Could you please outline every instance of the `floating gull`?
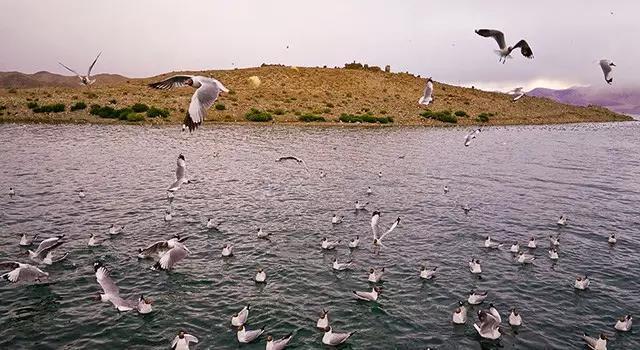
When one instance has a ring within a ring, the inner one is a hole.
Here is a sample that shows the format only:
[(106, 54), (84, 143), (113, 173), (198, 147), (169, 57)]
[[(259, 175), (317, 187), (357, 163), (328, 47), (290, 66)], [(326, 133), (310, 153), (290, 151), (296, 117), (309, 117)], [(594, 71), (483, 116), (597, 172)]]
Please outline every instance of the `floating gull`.
[(368, 202), (366, 203), (361, 203), (358, 201), (356, 201), (355, 204), (355, 210), (366, 210), (366, 205), (370, 204)]
[(325, 178), (326, 177), (326, 173), (324, 171), (320, 171), (319, 177), (321, 178)]
[(305, 162), (301, 159), (294, 156), (285, 156), (277, 159), (276, 158), (276, 162), (280, 162), (288, 160), (293, 160), (297, 163), (303, 165), (303, 166), (308, 173), (309, 171)]
[(350, 261), (343, 263), (339, 263), (337, 259), (338, 258), (334, 258), (332, 266), (333, 269), (337, 271), (342, 271), (350, 268), (352, 264), (352, 262)]
[(237, 327), (243, 326), (246, 322), (248, 317), (250, 305), (247, 305), (241, 310), (237, 313), (232, 316), (231, 321), (231, 325)]
[(577, 277), (574, 284), (574, 288), (580, 290), (584, 290), (588, 288), (590, 284), (590, 279), (585, 275), (584, 277), (578, 276), (580, 277)]
[(549, 257), (552, 260), (558, 260), (559, 258), (558, 252), (556, 248), (552, 248), (548, 251)]
[(617, 239), (615, 235), (615, 233), (613, 233), (609, 236), (608, 241), (608, 243), (611, 244), (615, 244), (617, 243)]
[(495, 51), (500, 57), (499, 62), (505, 63), (507, 58), (511, 58), (510, 53), (517, 48), (520, 48), (521, 54), (525, 57), (530, 59), (534, 57), (531, 48), (525, 40), (521, 40), (516, 43), (513, 47), (509, 46), (507, 47), (504, 35), (501, 31), (490, 29), (479, 29), (474, 31), (477, 34), (484, 37), (491, 37), (495, 39), (500, 49)]
[(81, 188), (78, 193), (79, 198), (82, 199), (86, 197), (84, 196), (86, 196), (84, 191)]
[(135, 309), (142, 313), (147, 313), (151, 312), (151, 302), (147, 300), (141, 295), (137, 301), (127, 300), (123, 299), (120, 295), (119, 289), (110, 276), (110, 272), (100, 261), (94, 262), (94, 269), (97, 282), (98, 282), (103, 290), (103, 293), (99, 293), (98, 299), (103, 302), (110, 302), (115, 306), (118, 311), (130, 311)]
[(536, 259), (533, 255), (525, 254), (524, 252), (520, 251), (517, 258), (517, 262), (521, 264), (532, 264), (535, 259)]
[(334, 333), (331, 327), (327, 327), (324, 334), (322, 339), (322, 343), (326, 345), (335, 346), (339, 345), (347, 341), (355, 332), (343, 333)]
[(331, 250), (335, 249), (337, 245), (341, 242), (340, 240), (334, 241), (330, 241), (325, 237), (322, 241), (322, 242), (321, 246), (323, 250)]
[(562, 215), (557, 222), (557, 225), (562, 226), (566, 226), (567, 222), (567, 217), (566, 217), (563, 215)]
[(10, 197), (16, 196), (14, 195), (16, 194), (14, 189), (11, 187), (10, 186), (8, 193)]
[(455, 324), (465, 324), (467, 320), (467, 309), (462, 301), (458, 301), (458, 306), (454, 311), (452, 317), (452, 322)]
[(348, 246), (350, 249), (354, 249), (358, 247), (359, 243), (359, 237), (357, 234), (356, 237), (352, 239), (351, 240), (348, 244)]
[(632, 326), (632, 317), (631, 315), (628, 315), (621, 317), (616, 323), (614, 327), (616, 330), (624, 332), (630, 331)]
[(123, 232), (125, 228), (125, 226), (124, 225), (118, 228), (113, 224), (111, 224), (109, 228), (108, 234), (111, 236), (115, 236)]
[(380, 170), (378, 173), (378, 177), (381, 178), (382, 177), (382, 173)]
[(482, 272), (480, 261), (476, 259), (474, 261), (473, 257), (468, 263), (470, 272), (474, 274), (481, 274)]
[(337, 216), (335, 213), (332, 218), (332, 224), (336, 225), (342, 223), (343, 221), (344, 216)]
[(558, 237), (554, 237), (551, 235), (549, 235), (550, 245), (551, 247), (555, 246), (559, 246), (560, 244), (559, 238)]
[(421, 269), (420, 274), (420, 278), (425, 279), (427, 280), (432, 279), (435, 277), (436, 271), (438, 267), (437, 266), (430, 269), (429, 269), (425, 266), (424, 265)]
[(173, 218), (170, 210), (166, 210), (164, 217), (164, 221), (167, 222), (173, 221), (172, 220)]
[(259, 268), (254, 278), (255, 282), (260, 283), (266, 283), (266, 272), (261, 268)]
[(353, 293), (355, 297), (356, 298), (360, 300), (369, 301), (377, 301), (379, 295), (381, 291), (378, 287), (373, 287), (372, 291), (370, 292), (356, 291), (354, 289)]
[(504, 244), (495, 242), (492, 241), (490, 236), (487, 236), (485, 241), (484, 243), (484, 247), (492, 249), (497, 249), (499, 248)]
[(518, 253), (520, 251), (520, 247), (518, 243), (519, 242), (514, 242), (510, 248), (510, 252), (514, 253)]
[(373, 235), (373, 242), (374, 246), (378, 246), (382, 245), (382, 239), (387, 235), (393, 231), (401, 221), (400, 217), (397, 218), (388, 230), (381, 235), (379, 233), (379, 225), (380, 211), (374, 211), (372, 215), (371, 224), (372, 231)]
[(378, 283), (381, 281), (385, 271), (385, 269), (384, 267), (377, 271), (375, 269), (371, 268), (370, 268), (368, 277), (368, 281), (374, 283)]
[(433, 95), (433, 82), (431, 77), (428, 77), (426, 81), (426, 86), (423, 93), (423, 96), (421, 96), (418, 102), (420, 104), (426, 106), (428, 106), (433, 100), (432, 93)]
[(612, 81), (613, 81), (612, 72), (612, 67), (616, 66), (614, 63), (609, 60), (605, 59), (599, 61), (599, 64), (602, 70), (606, 82), (611, 85)]
[(19, 244), (21, 246), (31, 246), (33, 242), (38, 236), (37, 232), (33, 237), (29, 238), (26, 233), (21, 234), (21, 238)]
[(477, 305), (483, 302), (486, 298), (488, 294), (488, 292), (482, 292), (471, 290), (467, 302), (472, 305)]
[(449, 191), (449, 189), (448, 185), (445, 185), (443, 188), (444, 195), (445, 193), (446, 195)]
[(606, 350), (607, 348), (607, 336), (603, 334), (600, 334), (599, 338), (597, 339), (590, 337), (585, 333), (584, 333), (582, 337), (582, 338), (586, 343), (588, 347), (592, 350)]
[(240, 326), (238, 329), (237, 334), (237, 338), (240, 343), (249, 343), (255, 341), (258, 337), (264, 333), (264, 327), (260, 329), (254, 330), (246, 330), (244, 326)]
[(467, 204), (463, 205), (461, 207), (463, 210), (466, 216), (467, 215), (468, 215), (471, 210), (471, 207)]
[(512, 308), (510, 313), (508, 321), (511, 326), (521, 326), (522, 324), (522, 320), (521, 315), (517, 312), (516, 308)]
[(177, 159), (176, 168), (176, 178), (175, 182), (171, 184), (167, 191), (171, 192), (175, 192), (180, 188), (182, 184), (189, 183), (189, 181), (186, 176), (186, 166), (185, 159), (184, 155), (180, 154)]
[(325, 329), (329, 326), (328, 311), (324, 309), (323, 309), (317, 322), (316, 327), (321, 329)]
[(478, 310), (478, 322), (474, 323), (474, 327), (478, 333), (481, 337), (487, 339), (494, 340), (498, 339), (501, 335), (499, 328), (500, 324), (499, 320), (493, 315), (489, 313), (484, 310)]
[(89, 240), (87, 245), (90, 247), (97, 246), (101, 244), (96, 240), (95, 235), (96, 234), (92, 233), (91, 232)]
[(373, 192), (370, 186), (368, 186), (367, 191), (366, 190), (367, 195), (371, 195)]
[(537, 247), (537, 243), (535, 237), (532, 237), (528, 243), (527, 247), (531, 249), (536, 249)]
[(192, 96), (190, 104), (186, 115), (183, 124), (187, 126), (191, 132), (196, 129), (202, 124), (206, 116), (206, 112), (214, 103), (221, 92), (230, 92), (220, 81), (215, 79), (201, 76), (196, 76), (176, 75), (160, 82), (149, 84), (151, 88), (166, 90), (176, 87), (190, 86), (197, 89)]
[(16, 262), (0, 262), (0, 269), (6, 270), (11, 268), (11, 271), (0, 276), (0, 279), (9, 281), (13, 283), (20, 282), (31, 282), (35, 281), (39, 282), (48, 278), (49, 274), (32, 265)]
[(263, 239), (268, 239), (271, 234), (263, 231), (262, 228), (259, 228), (257, 233), (257, 237)]
[(189, 344), (192, 343), (198, 343), (198, 339), (194, 336), (186, 333), (184, 331), (180, 331), (179, 333), (174, 339), (171, 344), (172, 350), (189, 350)]
[(213, 219), (209, 218), (207, 221), (206, 226), (208, 229), (217, 229), (217, 226), (221, 225), (219, 224), (221, 223), (214, 223)]
[(275, 339), (270, 335), (267, 337), (266, 350), (283, 350), (291, 340), (293, 335), (291, 332), (283, 337), (277, 340), (273, 340)]
[(89, 68), (86, 76), (83, 76), (78, 73), (72, 69), (63, 64), (64, 63), (58, 62), (58, 63), (65, 68), (76, 75), (80, 80), (80, 84), (86, 86), (93, 85), (91, 84), (95, 83), (96, 79), (91, 79), (91, 72), (93, 68), (101, 54), (101, 52), (100, 52), (92, 63)]
[(473, 139), (475, 139), (477, 135), (478, 134), (482, 131), (479, 127), (478, 129), (476, 129), (467, 134), (464, 139), (465, 140), (464, 145), (466, 147), (468, 147)]
[(525, 93), (522, 87), (518, 87), (506, 93), (515, 97), (511, 100), (514, 102), (518, 101), (520, 99), (524, 96), (525, 96)]
[(223, 247), (222, 252), (222, 257), (229, 257), (233, 255), (233, 246), (228, 244), (227, 244)]

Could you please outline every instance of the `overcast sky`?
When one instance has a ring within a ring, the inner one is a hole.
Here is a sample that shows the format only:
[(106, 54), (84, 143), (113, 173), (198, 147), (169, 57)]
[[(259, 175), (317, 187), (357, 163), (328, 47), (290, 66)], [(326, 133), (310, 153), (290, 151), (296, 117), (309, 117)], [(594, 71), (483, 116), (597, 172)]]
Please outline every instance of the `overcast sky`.
[[(31, 73), (43, 70), (67, 74), (58, 64), (58, 60), (83, 72), (98, 52), (104, 52), (94, 71), (120, 74), (132, 77), (144, 77), (175, 70), (223, 69), (256, 66), (264, 62), (300, 66), (341, 66), (346, 62), (356, 61), (381, 66), (390, 64), (393, 71), (407, 71), (452, 84), (477, 86), (488, 89), (504, 89), (516, 86), (561, 88), (576, 85), (605, 85), (597, 60), (610, 58), (616, 63), (615, 86), (640, 85), (639, 1), (543, 0), (530, 1), (378, 0), (228, 0), (224, 1), (202, 0), (165, 1), (161, 0), (14, 0), (0, 0), (0, 71), (19, 71)], [(493, 51), (498, 45), (492, 40), (474, 34), (476, 28), (490, 28), (502, 30), (511, 46), (524, 37), (532, 47), (536, 59), (528, 60), (515, 51), (512, 59), (502, 66)]]

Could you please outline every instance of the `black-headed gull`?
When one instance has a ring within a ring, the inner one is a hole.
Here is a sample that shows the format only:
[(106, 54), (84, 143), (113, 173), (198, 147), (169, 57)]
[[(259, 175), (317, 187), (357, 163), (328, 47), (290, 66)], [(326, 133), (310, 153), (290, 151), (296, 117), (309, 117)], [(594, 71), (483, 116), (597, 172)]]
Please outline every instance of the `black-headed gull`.
[(458, 306), (454, 311), (452, 317), (452, 322), (455, 324), (465, 324), (467, 320), (467, 309), (462, 301), (458, 301)]
[(190, 86), (197, 89), (193, 95), (186, 115), (183, 124), (187, 126), (190, 132), (197, 129), (205, 119), (207, 110), (214, 104), (221, 92), (230, 92), (219, 80), (201, 76), (176, 75), (159, 82), (148, 85), (152, 88), (166, 90), (176, 87)]
[(237, 338), (239, 343), (250, 343), (254, 341), (264, 333), (264, 327), (260, 329), (252, 330), (246, 330), (245, 326), (239, 326), (238, 329), (237, 334)]
[(11, 197), (15, 196), (16, 192), (15, 191), (12, 187), (10, 187), (8, 193), (10, 197)]
[(333, 332), (332, 327), (327, 327), (324, 334), (322, 338), (322, 343), (326, 345), (335, 346), (339, 345), (347, 341), (355, 332), (343, 333), (339, 333)]
[(299, 164), (301, 164), (308, 173), (309, 171), (305, 161), (303, 159), (293, 156), (284, 156), (277, 159), (276, 158), (276, 162), (281, 162), (289, 160), (292, 160)]
[(615, 233), (613, 233), (609, 236), (608, 241), (608, 243), (611, 244), (615, 244), (617, 243), (617, 239)]
[(32, 265), (16, 262), (2, 262), (0, 265), (0, 269), (6, 270), (7, 269), (11, 269), (11, 271), (0, 276), (0, 279), (9, 281), (13, 283), (20, 282), (31, 282), (35, 281), (40, 282), (40, 281), (48, 279), (49, 274)]
[(513, 326), (521, 326), (522, 324), (522, 320), (521, 316), (516, 309), (517, 308), (512, 308), (508, 320), (510, 325)]
[(151, 306), (152, 302), (146, 299), (142, 295), (136, 300), (126, 300), (121, 297), (119, 289), (110, 276), (110, 271), (99, 261), (94, 263), (95, 276), (104, 293), (99, 293), (98, 301), (106, 302), (110, 302), (115, 306), (117, 310), (122, 312), (125, 311), (137, 310), (141, 313), (148, 313), (152, 311)]
[(29, 238), (26, 233), (21, 234), (21, 238), (19, 244), (21, 246), (28, 246), (32, 245), (33, 242), (38, 236), (37, 232), (33, 237)]
[(574, 288), (580, 290), (584, 290), (588, 288), (589, 288), (590, 283), (590, 279), (585, 275), (584, 277), (580, 276), (577, 277), (574, 283)]
[(108, 233), (110, 236), (114, 236), (118, 235), (124, 231), (125, 227), (124, 225), (119, 227), (117, 227), (113, 224), (111, 224), (109, 228)]
[(324, 250), (331, 250), (335, 249), (338, 246), (341, 241), (342, 240), (333, 241), (329, 241), (328, 238), (324, 237), (321, 244), (321, 248)]
[(246, 306), (244, 306), (242, 310), (232, 316), (231, 321), (231, 325), (237, 327), (243, 326), (246, 323), (249, 313), (250, 304)]
[(58, 63), (65, 68), (76, 75), (80, 80), (80, 84), (86, 86), (92, 85), (96, 81), (95, 79), (91, 79), (91, 72), (101, 54), (101, 52), (100, 52), (92, 63), (89, 68), (86, 76), (83, 76), (78, 73), (74, 70), (59, 62)]
[(358, 247), (359, 243), (359, 235), (356, 235), (356, 237), (350, 240), (348, 244), (348, 246), (350, 249), (354, 249)]
[(526, 254), (524, 252), (520, 251), (516, 259), (517, 259), (517, 262), (521, 264), (532, 264), (536, 258), (532, 255)]
[(552, 260), (558, 260), (559, 258), (558, 252), (556, 248), (552, 248), (548, 251), (549, 257)]
[(592, 350), (607, 350), (607, 343), (608, 337), (604, 334), (600, 334), (599, 338), (597, 339), (590, 337), (585, 332), (582, 336), (582, 338), (586, 343), (588, 347)]
[(424, 265), (421, 269), (420, 274), (420, 278), (423, 279), (427, 280), (432, 279), (435, 277), (436, 273), (436, 271), (438, 267), (436, 266), (432, 268), (428, 268), (425, 266)]
[(483, 310), (478, 310), (478, 322), (474, 323), (474, 327), (478, 333), (482, 338), (493, 340), (498, 339), (501, 335), (499, 328), (500, 324), (499, 320), (495, 316), (490, 313)]
[(485, 292), (471, 290), (467, 302), (472, 305), (477, 305), (481, 303), (487, 298), (488, 294), (488, 292), (484, 291)]
[(499, 248), (504, 244), (496, 242), (492, 241), (491, 237), (489, 236), (487, 236), (485, 241), (484, 243), (484, 247), (492, 249), (497, 249)]
[(60, 241), (65, 235), (59, 235), (59, 236), (46, 239), (41, 242), (35, 252), (30, 250), (27, 250), (31, 260), (41, 264), (51, 265), (52, 264), (62, 260), (67, 257), (68, 253), (66, 253), (60, 258), (54, 260), (52, 251), (65, 242)]
[(622, 317), (618, 320), (617, 321), (614, 327), (616, 330), (624, 332), (630, 331), (632, 327), (632, 321), (633, 319), (631, 315), (627, 315)]
[(380, 235), (379, 231), (379, 227), (380, 211), (374, 211), (372, 215), (371, 223), (371, 227), (373, 236), (373, 242), (374, 246), (378, 246), (382, 245), (382, 239), (387, 235), (393, 231), (401, 221), (400, 217), (397, 218), (387, 231)]
[(528, 248), (531, 249), (536, 249), (537, 247), (537, 243), (535, 237), (531, 237), (527, 245)]
[(426, 81), (426, 85), (423, 94), (418, 101), (418, 103), (422, 105), (427, 106), (433, 101), (433, 81), (431, 77), (428, 77)]
[(178, 235), (174, 235), (171, 239), (165, 240), (157, 241), (147, 247), (138, 249), (138, 258), (144, 259), (149, 258), (160, 258), (174, 246), (176, 242), (181, 243), (190, 238), (186, 237), (181, 238)]
[(505, 63), (507, 58), (511, 58), (510, 53), (517, 48), (520, 48), (521, 54), (525, 57), (530, 59), (534, 57), (531, 48), (528, 43), (524, 40), (520, 40), (513, 46), (507, 46), (504, 35), (501, 31), (492, 29), (479, 29), (474, 31), (477, 34), (484, 37), (490, 37), (494, 38), (497, 43), (500, 49), (495, 51), (500, 56), (499, 62)]
[(167, 241), (168, 243), (169, 250), (162, 254), (159, 259), (152, 268), (155, 270), (169, 270), (173, 269), (174, 265), (183, 260), (191, 251), (182, 243), (189, 237), (184, 237), (184, 238), (172, 240)]
[(342, 223), (343, 221), (344, 216), (339, 216), (335, 214), (334, 214), (332, 218), (332, 224), (336, 225)]
[(355, 210), (366, 210), (366, 205), (370, 204), (368, 202), (364, 203), (362, 203), (358, 201), (356, 201), (355, 204)]
[(316, 325), (316, 327), (324, 330), (325, 329), (330, 326), (329, 325), (328, 311), (324, 309), (322, 309), (322, 311)]
[(467, 134), (464, 139), (465, 140), (464, 145), (466, 147), (470, 146), (472, 140), (476, 138), (476, 136), (482, 131), (479, 127), (478, 129), (476, 129)]
[(198, 343), (198, 339), (194, 336), (190, 334), (185, 333), (184, 331), (180, 331), (179, 333), (174, 339), (171, 344), (171, 346), (172, 350), (189, 350), (189, 344), (192, 343)]
[(263, 239), (268, 239), (271, 234), (270, 232), (266, 232), (261, 228), (259, 228), (257, 233), (257, 237)]
[(368, 277), (368, 281), (374, 283), (378, 283), (381, 281), (385, 271), (385, 269), (384, 267), (379, 270), (376, 271), (374, 268), (370, 268)]
[(266, 283), (266, 272), (261, 268), (259, 268), (254, 278), (255, 282), (260, 283)]
[(373, 287), (371, 292), (361, 291), (353, 291), (355, 298), (360, 300), (367, 301), (377, 301), (378, 297), (381, 292), (380, 288), (376, 287)]
[(520, 251), (520, 247), (518, 243), (519, 242), (515, 242), (511, 245), (510, 250), (510, 252), (514, 253), (518, 253)]
[(99, 246), (100, 244), (96, 238), (95, 234), (93, 233), (91, 233), (87, 245), (90, 247)]
[(179, 155), (176, 162), (176, 170), (175, 175), (176, 179), (170, 186), (166, 191), (174, 192), (180, 189), (181, 185), (190, 182), (187, 178), (186, 171), (186, 164), (184, 155), (180, 154)]
[(228, 244), (226, 244), (223, 248), (221, 253), (222, 257), (231, 257), (233, 254), (233, 246)]
[(352, 264), (352, 262), (350, 261), (342, 263), (338, 262), (337, 258), (334, 258), (332, 266), (333, 270), (340, 271), (346, 270), (350, 268)]
[(599, 64), (601, 68), (604, 75), (605, 80), (607, 84), (611, 84), (613, 80), (612, 73), (612, 67), (613, 67), (617, 66), (612, 62), (611, 61), (606, 59), (599, 60)]
[(470, 272), (474, 274), (481, 274), (482, 272), (482, 270), (481, 265), (479, 260), (475, 259), (472, 258), (468, 263)]
[(567, 220), (568, 220), (566, 216), (563, 215), (558, 219), (557, 224), (557, 225), (562, 226), (566, 226), (567, 224)]
[(291, 340), (294, 334), (290, 333), (281, 338), (276, 340), (270, 335), (267, 337), (266, 350), (281, 350), (285, 349), (288, 344)]

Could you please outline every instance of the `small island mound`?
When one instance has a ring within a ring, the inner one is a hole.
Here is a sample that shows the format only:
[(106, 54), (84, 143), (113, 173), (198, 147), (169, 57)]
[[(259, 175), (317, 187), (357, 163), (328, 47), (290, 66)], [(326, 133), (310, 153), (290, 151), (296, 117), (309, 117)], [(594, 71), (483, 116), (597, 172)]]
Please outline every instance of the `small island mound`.
[[(113, 75), (98, 75), (96, 84), (88, 88), (79, 85), (76, 78), (40, 72), (32, 75), (17, 73), (0, 73), (0, 122), (75, 123), (118, 123), (151, 125), (182, 124), (194, 89), (185, 87), (167, 91), (151, 89), (146, 85), (175, 74), (194, 74), (214, 77), (224, 83), (230, 92), (222, 95), (208, 111), (205, 124), (222, 123), (256, 123), (331, 125), (403, 125), (422, 126), (540, 124), (627, 121), (634, 119), (596, 106), (580, 107), (563, 104), (544, 98), (527, 96), (514, 103), (510, 95), (450, 85), (434, 80), (434, 101), (426, 108), (417, 102), (424, 90), (425, 79), (408, 73), (393, 73), (365, 65), (351, 63), (342, 68), (310, 68), (269, 65), (254, 68), (184, 72), (173, 72), (150, 78), (136, 79)], [(46, 81), (37, 78), (46, 75)]]

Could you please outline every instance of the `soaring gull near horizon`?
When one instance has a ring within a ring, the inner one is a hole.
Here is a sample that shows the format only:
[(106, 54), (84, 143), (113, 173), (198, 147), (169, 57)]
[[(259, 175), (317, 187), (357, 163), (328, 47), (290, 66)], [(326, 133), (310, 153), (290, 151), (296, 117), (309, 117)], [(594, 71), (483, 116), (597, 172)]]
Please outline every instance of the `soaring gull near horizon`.
[(520, 87), (516, 88), (506, 93), (513, 96), (515, 97), (511, 100), (514, 102), (517, 101), (522, 98), (525, 94), (523, 87)]
[(433, 100), (432, 93), (433, 95), (433, 82), (431, 77), (430, 76), (427, 80), (423, 95), (419, 100), (418, 103), (422, 105), (428, 106)]
[(95, 83), (96, 79), (91, 79), (91, 72), (101, 54), (101, 52), (100, 52), (92, 63), (89, 68), (86, 76), (83, 76), (78, 73), (74, 70), (59, 62), (58, 63), (65, 68), (76, 75), (80, 80), (80, 84), (85, 86), (89, 86)]
[(190, 183), (186, 176), (186, 167), (185, 158), (181, 153), (178, 157), (176, 165), (176, 181), (170, 185), (167, 191), (174, 192), (178, 190), (183, 183)]
[(12, 269), (11, 271), (0, 276), (0, 279), (9, 281), (13, 283), (20, 282), (27, 282), (40, 281), (48, 278), (49, 274), (32, 265), (16, 262), (0, 262), (0, 269)]
[(599, 60), (599, 64), (603, 72), (605, 80), (610, 86), (613, 80), (612, 73), (612, 67), (613, 67), (617, 66), (611, 61), (606, 59)]
[(499, 62), (505, 63), (507, 58), (511, 58), (510, 53), (517, 48), (520, 48), (521, 52), (523, 56), (530, 59), (534, 57), (532, 50), (529, 45), (524, 39), (519, 41), (513, 46), (507, 46), (506, 44), (504, 35), (501, 31), (492, 29), (479, 29), (474, 31), (477, 34), (484, 37), (491, 37), (495, 39), (500, 49), (495, 51), (500, 57)]
[(201, 76), (176, 75), (162, 81), (150, 84), (149, 87), (156, 89), (167, 90), (176, 87), (190, 86), (197, 89), (192, 96), (190, 104), (185, 118), (183, 124), (187, 126), (191, 132), (196, 129), (202, 124), (206, 116), (206, 111), (214, 104), (221, 92), (230, 92), (219, 80)]
[(371, 222), (371, 227), (373, 235), (373, 244), (376, 246), (382, 246), (382, 239), (387, 235), (393, 231), (401, 221), (401, 217), (398, 217), (387, 231), (380, 235), (379, 230), (379, 225), (380, 211), (374, 211), (372, 215)]

